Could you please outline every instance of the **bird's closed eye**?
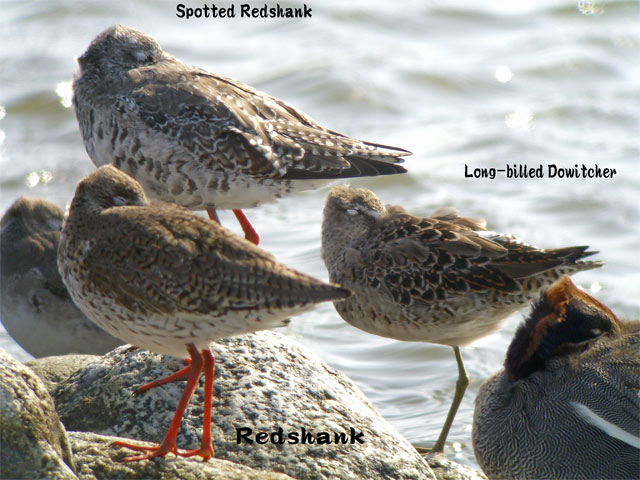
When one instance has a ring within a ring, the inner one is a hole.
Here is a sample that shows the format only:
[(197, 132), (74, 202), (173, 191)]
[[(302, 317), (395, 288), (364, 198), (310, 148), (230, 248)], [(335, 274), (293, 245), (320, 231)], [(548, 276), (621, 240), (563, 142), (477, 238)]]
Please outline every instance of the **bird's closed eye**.
[(358, 210), (354, 209), (347, 209), (346, 212), (348, 215), (353, 216), (358, 214), (359, 212)]
[(152, 54), (148, 54), (142, 51), (136, 51), (134, 55), (137, 61), (146, 64), (152, 63), (154, 59)]

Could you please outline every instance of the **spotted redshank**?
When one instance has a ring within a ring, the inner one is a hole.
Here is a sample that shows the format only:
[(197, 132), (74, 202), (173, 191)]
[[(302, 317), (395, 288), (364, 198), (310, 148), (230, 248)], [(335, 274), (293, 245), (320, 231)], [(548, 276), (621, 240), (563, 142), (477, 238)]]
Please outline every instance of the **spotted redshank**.
[(0, 249), (0, 283), (1, 299), (0, 318), (9, 335), (25, 350), (35, 357), (41, 357), (73, 353), (101, 355), (124, 343), (100, 329), (76, 307), (63, 283), (57, 268), (57, 250), (62, 226), (63, 212), (59, 207), (45, 200), (20, 196), (7, 210), (1, 220)]
[[(199, 455), (206, 460), (213, 455), (210, 424), (215, 361), (208, 342), (221, 338), (286, 325), (288, 317), (312, 308), (316, 303), (344, 298), (351, 292), (342, 288), (324, 283), (280, 264), (269, 254), (217, 224), (174, 204), (148, 202), (141, 186), (132, 178), (110, 165), (99, 168), (79, 183), (62, 232), (58, 258), (60, 273), (75, 302), (88, 317), (107, 331), (131, 344), (159, 353), (182, 357), (187, 350), (191, 364), (173, 376), (147, 384), (142, 390), (178, 379), (187, 379), (187, 384), (166, 436), (160, 445), (144, 446), (128, 443), (119, 444), (145, 453), (126, 460), (149, 459), (169, 453), (185, 456)], [(205, 378), (205, 399), (202, 442), (199, 450), (177, 450), (176, 437), (182, 416), (203, 369)]]
[(507, 353), (504, 368), (483, 384), (476, 399), (473, 430), (473, 443), (476, 459), (489, 478), (556, 478), (623, 479), (639, 478), (640, 470), (640, 322), (620, 322), (608, 307), (574, 286), (568, 277), (564, 277), (542, 293), (525, 322), (518, 328)]
[(157, 42), (143, 32), (116, 24), (98, 35), (78, 60), (79, 72), (73, 83), (73, 102), (87, 152), (97, 166), (111, 163), (139, 181), (149, 197), (178, 204), (194, 210), (207, 209), (211, 218), (217, 219), (215, 208), (233, 209), (248, 239), (257, 245), (259, 237), (241, 210), (299, 191), (316, 188), (334, 179), (404, 173), (405, 169), (397, 164), (410, 152), (397, 148), (354, 139), (323, 127), (290, 105), (244, 84), (186, 64), (162, 50)]
[(338, 186), (331, 190), (326, 200), (322, 230), (322, 252), (331, 280), (353, 291), (354, 295), (344, 302), (335, 304), (336, 309), (345, 321), (369, 333), (405, 341), (424, 341), (453, 347), (458, 367), (458, 379), (452, 404), (440, 436), (431, 451), (442, 452), (450, 428), (469, 381), (459, 348), (496, 330), (504, 318), (531, 302), (541, 290), (563, 275), (599, 267), (600, 262), (583, 262), (579, 260), (594, 253), (586, 251), (588, 247), (573, 247), (544, 250), (520, 243), (512, 237), (485, 231), (485, 220), (461, 217), (454, 208), (443, 208), (429, 218), (417, 218), (398, 206), (386, 206), (369, 190)]

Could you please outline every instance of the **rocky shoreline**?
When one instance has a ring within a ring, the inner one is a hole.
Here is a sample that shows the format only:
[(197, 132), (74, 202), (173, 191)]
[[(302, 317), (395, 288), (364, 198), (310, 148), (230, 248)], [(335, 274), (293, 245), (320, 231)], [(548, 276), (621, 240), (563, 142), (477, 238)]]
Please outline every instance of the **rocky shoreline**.
[[(267, 331), (222, 340), (212, 345), (217, 361), (212, 419), (212, 432), (216, 458), (203, 463), (199, 458), (177, 458), (173, 455), (151, 461), (123, 463), (122, 459), (134, 452), (111, 444), (118, 438), (160, 442), (184, 387), (180, 381), (137, 395), (133, 394), (140, 385), (174, 372), (184, 365), (179, 360), (128, 347), (120, 347), (104, 356), (71, 355), (38, 359), (22, 364), (4, 353), (0, 354), (0, 367), (3, 377), (0, 411), (3, 434), (0, 452), (0, 477), (5, 478), (129, 478), (370, 479), (464, 479), (485, 478), (480, 472), (439, 457), (424, 459), (373, 407), (351, 380), (287, 337), (276, 332)], [(198, 389), (185, 414), (178, 437), (179, 448), (195, 448), (199, 443), (202, 414), (202, 390)]]

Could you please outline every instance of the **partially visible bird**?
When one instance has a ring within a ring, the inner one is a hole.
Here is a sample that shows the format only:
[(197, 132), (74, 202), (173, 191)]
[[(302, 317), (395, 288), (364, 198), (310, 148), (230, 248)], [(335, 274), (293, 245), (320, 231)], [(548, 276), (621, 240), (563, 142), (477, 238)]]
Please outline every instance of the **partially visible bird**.
[(568, 277), (564, 277), (546, 290), (534, 304), (528, 318), (517, 330), (507, 352), (504, 367), (482, 385), (476, 399), (473, 429), (473, 447), (479, 464), (490, 479), (527, 478), (628, 479), (640, 478), (640, 321), (620, 322), (610, 309), (591, 296), (575, 287)]
[(274, 200), (293, 192), (316, 188), (334, 179), (404, 173), (405, 169), (398, 165), (410, 151), (355, 139), (325, 128), (285, 102), (241, 83), (184, 63), (164, 51), (154, 39), (139, 30), (116, 24), (98, 35), (78, 60), (79, 72), (73, 83), (73, 102), (87, 152), (97, 166), (112, 164), (137, 179), (149, 197), (178, 204), (194, 210), (207, 209), (211, 218), (217, 219), (215, 208), (233, 209), (248, 239), (257, 244), (259, 237), (241, 210)]
[(512, 237), (486, 231), (484, 220), (458, 216), (457, 210), (450, 208), (440, 209), (429, 218), (417, 218), (398, 206), (385, 206), (370, 190), (336, 186), (327, 195), (322, 228), (322, 255), (331, 280), (353, 291), (353, 297), (334, 305), (340, 316), (350, 324), (370, 333), (399, 340), (435, 343), (453, 347), (458, 367), (458, 379), (452, 406), (432, 452), (442, 452), (450, 428), (469, 381), (459, 348), (493, 332), (507, 316), (531, 302), (541, 290), (563, 275), (599, 267), (600, 262), (584, 262), (579, 260), (593, 254), (585, 246), (554, 249), (540, 249), (521, 243)]
[(57, 268), (57, 250), (62, 226), (63, 212), (59, 207), (43, 199), (20, 197), (6, 211), (0, 222), (0, 289), (1, 293), (0, 318), (9, 335), (25, 350), (36, 358), (73, 353), (101, 355), (124, 343), (97, 327), (76, 307), (63, 283)]
[[(63, 280), (77, 305), (92, 320), (107, 331), (129, 343), (159, 353), (183, 358), (186, 350), (190, 357), (190, 365), (173, 375), (142, 387), (141, 391), (174, 380), (187, 379), (187, 384), (166, 436), (161, 445), (145, 446), (121, 442), (117, 444), (147, 453), (126, 460), (148, 459), (170, 453), (185, 456), (199, 455), (206, 460), (214, 454), (211, 436), (211, 411), (215, 362), (208, 343), (217, 339), (286, 325), (289, 317), (310, 309), (318, 302), (343, 299), (350, 294), (348, 290), (325, 283), (280, 264), (269, 254), (217, 224), (176, 205), (148, 202), (140, 184), (111, 165), (99, 168), (78, 184), (61, 237), (58, 261)], [(199, 449), (185, 451), (176, 449), (176, 437), (184, 411), (203, 370), (205, 378), (205, 399), (202, 443)]]

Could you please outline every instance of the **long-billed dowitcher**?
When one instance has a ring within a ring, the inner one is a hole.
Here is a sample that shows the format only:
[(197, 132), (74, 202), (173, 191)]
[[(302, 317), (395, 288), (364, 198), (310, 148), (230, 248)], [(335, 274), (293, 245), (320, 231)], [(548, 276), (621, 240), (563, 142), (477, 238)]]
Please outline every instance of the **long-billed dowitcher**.
[(79, 72), (73, 83), (73, 102), (87, 152), (97, 166), (112, 164), (137, 179), (149, 197), (179, 204), (194, 210), (207, 209), (211, 218), (217, 219), (215, 208), (233, 209), (249, 240), (258, 243), (259, 237), (241, 210), (299, 191), (316, 188), (333, 179), (402, 173), (407, 170), (397, 164), (410, 152), (397, 148), (354, 139), (323, 127), (287, 103), (244, 84), (184, 63), (162, 50), (158, 43), (143, 32), (116, 24), (98, 35), (78, 60)]
[(87, 354), (103, 354), (122, 344), (122, 341), (101, 330), (76, 307), (63, 283), (57, 268), (57, 251), (64, 212), (57, 206), (43, 199), (19, 197), (5, 213), (0, 222), (0, 283), (1, 297), (0, 318), (8, 333), (22, 348), (35, 357), (40, 357), (72, 353)]
[(578, 261), (592, 254), (585, 246), (543, 250), (519, 242), (512, 237), (485, 231), (485, 220), (461, 217), (454, 208), (441, 209), (429, 218), (417, 218), (398, 206), (385, 206), (370, 190), (336, 186), (327, 195), (322, 228), (322, 255), (331, 280), (353, 291), (354, 295), (344, 302), (335, 304), (336, 309), (345, 321), (369, 333), (405, 341), (424, 341), (453, 347), (458, 367), (458, 379), (452, 405), (440, 435), (432, 451), (442, 452), (450, 428), (469, 381), (459, 348), (496, 330), (502, 320), (533, 300), (540, 290), (563, 275), (598, 267), (601, 263)]
[[(207, 460), (213, 453), (210, 424), (215, 362), (208, 342), (221, 338), (285, 325), (289, 317), (312, 308), (316, 303), (344, 298), (350, 294), (348, 290), (319, 281), (276, 262), (272, 256), (222, 227), (176, 205), (161, 203), (149, 204), (142, 188), (134, 179), (110, 165), (99, 168), (79, 183), (62, 232), (58, 259), (60, 272), (75, 302), (90, 319), (114, 335), (134, 345), (160, 353), (184, 358), (185, 348), (191, 359), (191, 364), (173, 376), (147, 384), (142, 390), (178, 379), (189, 379), (168, 431), (161, 445), (149, 447), (126, 443), (119, 444), (147, 453), (127, 460), (148, 459), (171, 452), (184, 456), (199, 455)], [(205, 399), (202, 443), (199, 449), (187, 451), (177, 450), (176, 437), (182, 416), (203, 368), (205, 377)]]
[(476, 399), (473, 429), (473, 446), (477, 460), (489, 478), (551, 478), (624, 479), (637, 478), (640, 474), (640, 321), (620, 322), (609, 308), (574, 286), (568, 277), (564, 277), (546, 290), (534, 304), (528, 318), (517, 330), (507, 353), (503, 369), (483, 384)]

